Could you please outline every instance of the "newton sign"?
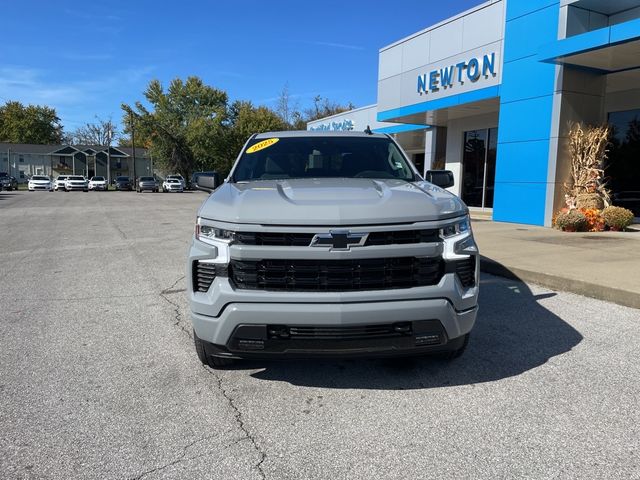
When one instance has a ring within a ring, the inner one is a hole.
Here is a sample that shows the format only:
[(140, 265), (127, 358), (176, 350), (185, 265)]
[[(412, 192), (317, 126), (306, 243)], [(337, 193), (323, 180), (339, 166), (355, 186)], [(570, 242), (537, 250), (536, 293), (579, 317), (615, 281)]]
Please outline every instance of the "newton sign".
[(417, 76), (417, 91), (420, 95), (425, 94), (438, 92), (442, 89), (452, 88), (455, 84), (463, 85), (467, 82), (475, 83), (483, 77), (488, 78), (496, 75), (495, 51), (482, 57), (474, 57), (468, 60), (453, 64)]

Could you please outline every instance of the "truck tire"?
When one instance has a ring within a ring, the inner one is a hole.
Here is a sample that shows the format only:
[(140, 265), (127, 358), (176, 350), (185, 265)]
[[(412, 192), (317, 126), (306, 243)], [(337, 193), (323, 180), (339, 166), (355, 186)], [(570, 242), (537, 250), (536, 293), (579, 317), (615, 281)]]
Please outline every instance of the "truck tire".
[(228, 366), (234, 363), (234, 359), (216, 357), (207, 355), (202, 341), (196, 334), (194, 330), (193, 332), (194, 342), (197, 355), (202, 364), (214, 369), (222, 368), (223, 367)]

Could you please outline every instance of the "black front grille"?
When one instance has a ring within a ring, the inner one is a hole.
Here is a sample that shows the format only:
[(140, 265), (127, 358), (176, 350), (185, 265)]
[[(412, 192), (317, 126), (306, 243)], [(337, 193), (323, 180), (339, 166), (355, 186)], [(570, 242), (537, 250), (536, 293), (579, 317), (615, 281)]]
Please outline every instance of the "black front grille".
[(229, 267), (229, 276), (239, 289), (301, 291), (349, 291), (406, 288), (437, 284), (442, 277), (444, 269), (442, 259), (438, 257), (425, 258), (404, 257), (396, 258), (345, 260), (292, 260), (270, 259), (255, 261), (246, 261), (232, 260)]
[[(235, 243), (243, 245), (274, 246), (309, 246), (314, 238), (315, 233), (260, 232), (236, 232), (235, 239)], [(440, 241), (438, 230), (431, 229), (429, 230), (405, 230), (374, 232), (370, 233), (364, 246), (383, 245), (404, 244), (427, 243)]]
[(370, 233), (366, 242), (365, 246), (376, 245), (410, 244), (436, 242), (440, 241), (438, 230), (401, 230), (397, 231), (374, 232)]
[(471, 255), (468, 259), (456, 261), (456, 266), (455, 270), (458, 277), (462, 285), (466, 288), (473, 287), (475, 284), (475, 277), (476, 257)]
[(244, 245), (277, 246), (309, 246), (314, 236), (314, 233), (291, 233), (269, 232), (237, 232), (235, 236), (235, 243)]
[(412, 335), (411, 322), (401, 322), (403, 323), (372, 325), (324, 327), (316, 326), (292, 326), (288, 328), (288, 334), (291, 339), (359, 339), (384, 338), (392, 336)]

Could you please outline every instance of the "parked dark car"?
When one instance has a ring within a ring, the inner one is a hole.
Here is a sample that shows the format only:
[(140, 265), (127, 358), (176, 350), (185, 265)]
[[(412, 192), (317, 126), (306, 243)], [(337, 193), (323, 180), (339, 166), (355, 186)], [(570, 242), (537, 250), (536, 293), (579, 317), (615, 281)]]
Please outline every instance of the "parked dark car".
[(132, 191), (133, 189), (133, 185), (129, 177), (127, 176), (118, 176), (114, 181), (115, 189), (118, 190), (125, 190)]
[(0, 188), (9, 191), (18, 189), (16, 177), (10, 176), (5, 172), (0, 172)]
[(146, 190), (151, 191), (155, 193), (159, 191), (159, 185), (157, 181), (154, 177), (150, 176), (139, 177), (137, 184), (137, 193), (141, 193)]

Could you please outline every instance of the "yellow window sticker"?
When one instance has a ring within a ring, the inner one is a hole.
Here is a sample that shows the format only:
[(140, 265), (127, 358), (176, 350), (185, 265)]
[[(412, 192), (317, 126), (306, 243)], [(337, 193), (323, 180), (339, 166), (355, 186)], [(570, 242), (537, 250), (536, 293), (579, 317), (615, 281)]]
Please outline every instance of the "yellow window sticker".
[(279, 141), (279, 138), (271, 138), (264, 140), (253, 145), (246, 150), (246, 153), (250, 154), (262, 150), (271, 146)]

